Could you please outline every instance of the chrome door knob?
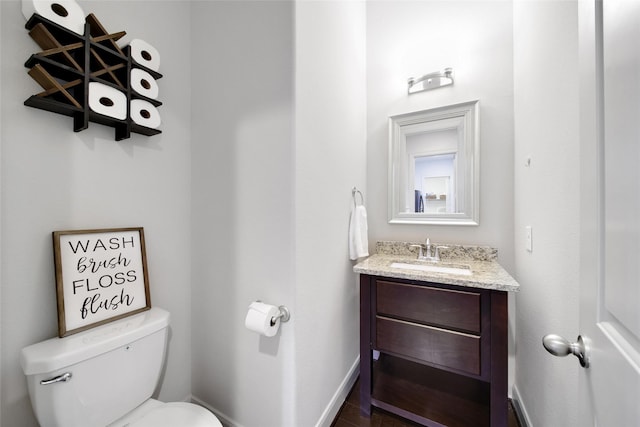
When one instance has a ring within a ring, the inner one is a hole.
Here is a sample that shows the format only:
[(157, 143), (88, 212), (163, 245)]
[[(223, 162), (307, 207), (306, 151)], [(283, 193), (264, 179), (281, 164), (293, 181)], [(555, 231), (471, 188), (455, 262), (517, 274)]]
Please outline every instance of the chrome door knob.
[(544, 336), (542, 340), (544, 348), (550, 353), (555, 356), (563, 357), (572, 354), (578, 358), (582, 367), (588, 368), (589, 364), (586, 347), (583, 338), (579, 335), (576, 342), (572, 343), (560, 336), (555, 334), (549, 334)]

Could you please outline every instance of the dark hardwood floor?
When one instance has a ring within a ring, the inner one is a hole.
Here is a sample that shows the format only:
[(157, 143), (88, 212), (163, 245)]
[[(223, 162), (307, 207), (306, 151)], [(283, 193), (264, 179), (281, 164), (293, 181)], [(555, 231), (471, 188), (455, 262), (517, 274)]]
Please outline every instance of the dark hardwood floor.
[[(391, 413), (381, 410), (377, 408), (373, 408), (373, 412), (370, 418), (360, 415), (359, 402), (359, 381), (357, 381), (332, 424), (332, 427), (420, 427), (420, 425)], [(511, 401), (509, 401), (509, 414), (508, 427), (521, 427), (516, 417)]]

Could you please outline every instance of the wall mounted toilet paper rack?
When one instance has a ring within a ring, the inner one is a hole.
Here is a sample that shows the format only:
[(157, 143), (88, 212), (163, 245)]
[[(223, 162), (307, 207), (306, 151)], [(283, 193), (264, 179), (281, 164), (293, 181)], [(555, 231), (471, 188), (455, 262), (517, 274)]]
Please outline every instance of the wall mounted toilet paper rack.
[[(38, 44), (42, 51), (31, 55), (24, 65), (29, 69), (28, 74), (45, 90), (28, 98), (24, 105), (72, 117), (73, 121), (73, 130), (77, 132), (87, 129), (91, 122), (113, 127), (117, 141), (129, 138), (134, 133), (150, 136), (162, 133), (152, 124), (135, 120), (130, 114), (132, 100), (143, 100), (149, 103), (150, 107), (143, 111), (143, 115), (157, 112), (156, 108), (162, 105), (160, 101), (136, 92), (131, 83), (131, 70), (140, 69), (147, 73), (156, 82), (163, 75), (135, 61), (132, 57), (132, 50), (129, 45), (121, 49), (116, 42), (127, 33), (123, 31), (111, 33), (104, 28), (95, 15), (90, 14), (86, 17), (84, 25), (84, 34), (79, 34), (34, 12), (27, 22), (25, 27), (34, 41)], [(100, 103), (114, 111), (124, 109), (126, 115), (124, 119), (106, 113), (100, 114), (89, 107), (89, 85), (93, 81), (112, 88), (122, 94), (126, 105), (116, 105), (115, 100), (105, 96), (100, 97)]]
[[(279, 318), (281, 322), (288, 322), (290, 319), (290, 312), (286, 306), (282, 305), (280, 305), (279, 307), (278, 305), (279, 313), (277, 316), (272, 317), (270, 323), (273, 327)], [(258, 302), (262, 303), (264, 301), (260, 300), (256, 300), (256, 302)]]
[(289, 321), (290, 317), (290, 313), (287, 307), (283, 305), (282, 305), (278, 307), (280, 312), (279, 313), (279, 314), (271, 319), (271, 326), (274, 326), (278, 318), (281, 322), (285, 322)]

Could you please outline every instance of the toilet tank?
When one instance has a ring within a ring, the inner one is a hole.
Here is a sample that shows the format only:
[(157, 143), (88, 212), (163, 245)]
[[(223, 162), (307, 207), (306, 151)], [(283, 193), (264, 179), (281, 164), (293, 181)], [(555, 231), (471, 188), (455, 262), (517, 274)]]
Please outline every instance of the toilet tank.
[[(154, 309), (63, 338), (53, 338), (24, 348), (21, 353), (21, 365), (26, 376), (32, 405), (41, 427), (74, 427), (105, 426), (137, 407), (152, 396), (158, 381), (163, 364), (169, 318), (169, 313), (159, 308)], [(47, 384), (41, 383), (66, 375), (70, 379)]]

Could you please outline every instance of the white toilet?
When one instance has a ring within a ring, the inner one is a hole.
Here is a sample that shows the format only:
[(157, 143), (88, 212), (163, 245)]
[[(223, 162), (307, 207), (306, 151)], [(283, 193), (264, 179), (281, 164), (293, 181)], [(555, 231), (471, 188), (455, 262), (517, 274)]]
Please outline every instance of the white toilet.
[(33, 408), (41, 427), (223, 427), (218, 419), (209, 411), (201, 406), (184, 402), (163, 403), (151, 398), (159, 379), (163, 367), (169, 318), (169, 313), (159, 308), (154, 309), (63, 338), (54, 338), (23, 348), (21, 355), (21, 364), (27, 379), (29, 392)]

